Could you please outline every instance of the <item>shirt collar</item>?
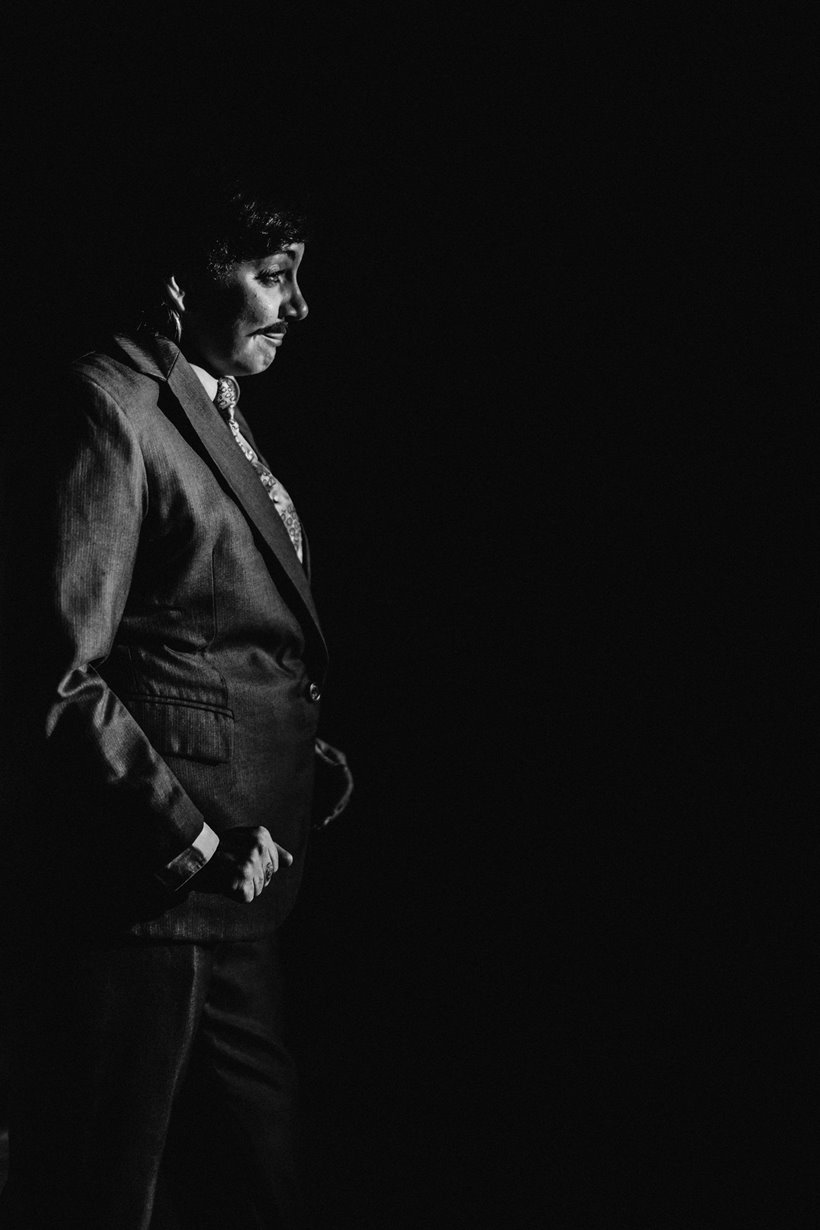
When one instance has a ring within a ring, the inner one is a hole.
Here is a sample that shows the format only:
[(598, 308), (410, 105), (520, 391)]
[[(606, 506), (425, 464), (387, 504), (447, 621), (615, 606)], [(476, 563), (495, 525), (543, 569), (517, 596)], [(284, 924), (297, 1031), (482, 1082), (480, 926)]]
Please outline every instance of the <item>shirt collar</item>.
[(217, 392), (217, 379), (201, 367), (189, 361), (190, 366), (202, 384), (210, 400), (213, 401)]

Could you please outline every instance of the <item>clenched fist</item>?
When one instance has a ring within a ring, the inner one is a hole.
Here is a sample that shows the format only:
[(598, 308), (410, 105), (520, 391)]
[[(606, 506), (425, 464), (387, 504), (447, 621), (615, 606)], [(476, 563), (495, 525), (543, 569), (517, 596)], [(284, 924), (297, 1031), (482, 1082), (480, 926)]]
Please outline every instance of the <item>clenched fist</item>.
[(233, 827), (221, 834), (219, 845), (209, 862), (194, 878), (191, 885), (199, 891), (220, 893), (237, 902), (249, 903), (262, 893), (282, 863), (287, 866), (292, 864), (293, 856), (274, 841), (266, 827)]

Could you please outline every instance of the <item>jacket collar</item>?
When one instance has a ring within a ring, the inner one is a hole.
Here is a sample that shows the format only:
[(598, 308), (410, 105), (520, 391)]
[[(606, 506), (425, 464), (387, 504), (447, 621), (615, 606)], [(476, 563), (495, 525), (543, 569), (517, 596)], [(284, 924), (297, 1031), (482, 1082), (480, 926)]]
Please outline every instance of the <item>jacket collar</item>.
[(165, 381), (181, 355), (179, 348), (167, 339), (146, 333), (135, 335), (117, 332), (114, 337), (115, 346), (123, 352), (129, 364), (134, 370), (160, 381)]
[(256, 474), (234, 442), (196, 374), (175, 344), (161, 337), (146, 337), (145, 344), (128, 335), (116, 335), (115, 342), (134, 369), (168, 385), (235, 499), (273, 557), (279, 574), (284, 573), (295, 600), (294, 605), (318, 641), (325, 660), (327, 651), (307, 578), (283, 523)]

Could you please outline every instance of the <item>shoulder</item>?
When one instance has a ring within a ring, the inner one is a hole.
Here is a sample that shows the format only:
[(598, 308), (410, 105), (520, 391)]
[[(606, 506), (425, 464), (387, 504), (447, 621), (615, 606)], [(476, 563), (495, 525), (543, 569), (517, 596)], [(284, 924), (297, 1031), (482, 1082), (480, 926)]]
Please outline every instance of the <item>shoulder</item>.
[(168, 378), (179, 358), (178, 348), (148, 336), (119, 334), (107, 339), (102, 345), (74, 359), (62, 373), (62, 397), (57, 399), (68, 411), (98, 424), (117, 425), (150, 450), (166, 435), (166, 416), (162, 406), (168, 407), (164, 395), (168, 388)]
[(157, 375), (137, 368), (127, 361), (126, 356), (120, 357), (104, 348), (87, 353), (74, 360), (69, 366), (67, 374), (68, 390), (76, 396), (112, 402), (129, 418), (134, 418), (157, 405), (161, 380)]

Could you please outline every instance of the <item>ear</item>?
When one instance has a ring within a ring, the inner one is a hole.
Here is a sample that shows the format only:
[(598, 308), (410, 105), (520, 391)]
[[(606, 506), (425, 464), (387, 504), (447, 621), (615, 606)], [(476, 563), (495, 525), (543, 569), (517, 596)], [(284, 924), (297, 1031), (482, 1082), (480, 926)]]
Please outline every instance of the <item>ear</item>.
[(185, 291), (180, 288), (175, 277), (172, 275), (167, 280), (165, 286), (167, 296), (169, 301), (177, 311), (184, 312), (185, 308), (184, 305)]

